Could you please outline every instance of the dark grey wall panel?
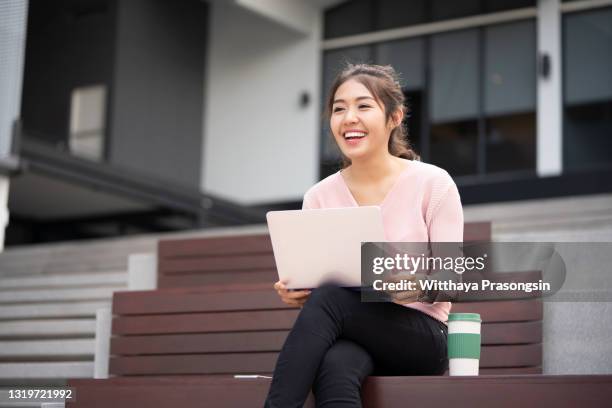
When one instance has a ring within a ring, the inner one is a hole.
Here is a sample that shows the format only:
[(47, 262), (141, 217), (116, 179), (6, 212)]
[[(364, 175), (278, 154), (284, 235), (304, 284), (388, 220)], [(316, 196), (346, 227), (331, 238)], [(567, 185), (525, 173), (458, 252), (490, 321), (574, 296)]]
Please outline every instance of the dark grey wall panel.
[(207, 4), (198, 0), (131, 0), (118, 2), (118, 11), (114, 79), (112, 98), (110, 157), (111, 163), (143, 173), (195, 188), (200, 186), (205, 51), (207, 20)]

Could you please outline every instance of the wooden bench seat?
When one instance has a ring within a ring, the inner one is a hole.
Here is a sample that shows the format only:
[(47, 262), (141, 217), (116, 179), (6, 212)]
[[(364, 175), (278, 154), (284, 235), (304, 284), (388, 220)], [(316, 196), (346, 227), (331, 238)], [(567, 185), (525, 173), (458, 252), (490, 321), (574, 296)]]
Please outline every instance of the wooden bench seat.
[[(118, 376), (149, 375), (271, 373), (278, 353), (300, 310), (283, 304), (271, 287), (259, 284), (236, 287), (230, 291), (219, 288), (203, 287), (115, 293), (113, 304), (110, 374)], [(540, 373), (542, 358), (542, 302), (538, 299), (479, 302), (455, 304), (452, 311), (475, 311), (481, 314), (483, 321), (483, 344), (481, 366), (483, 373)]]

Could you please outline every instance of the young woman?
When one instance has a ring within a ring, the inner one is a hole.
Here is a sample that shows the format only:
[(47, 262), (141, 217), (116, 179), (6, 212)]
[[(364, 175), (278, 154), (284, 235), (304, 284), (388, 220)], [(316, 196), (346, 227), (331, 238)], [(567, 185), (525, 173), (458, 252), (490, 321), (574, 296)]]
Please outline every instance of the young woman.
[[(405, 292), (392, 302), (362, 303), (359, 292), (327, 284), (311, 291), (288, 291), (282, 281), (273, 285), (284, 303), (303, 307), (279, 355), (265, 407), (301, 407), (312, 388), (318, 407), (361, 407), (360, 392), (362, 381), (369, 375), (441, 375), (447, 368), (446, 344), (447, 340), (446, 322), (451, 305), (440, 293)], [(420, 162), (418, 157), (408, 146), (402, 122), (405, 114), (404, 97), (394, 70), (388, 66), (366, 65), (349, 65), (335, 80), (331, 88), (326, 107), (333, 136), (343, 155), (343, 169), (321, 181), (306, 192), (303, 203), (305, 209), (377, 205), (381, 208), (387, 241), (424, 242), (461, 242), (463, 238), (463, 214), (459, 195), (455, 184), (447, 172), (436, 166)]]

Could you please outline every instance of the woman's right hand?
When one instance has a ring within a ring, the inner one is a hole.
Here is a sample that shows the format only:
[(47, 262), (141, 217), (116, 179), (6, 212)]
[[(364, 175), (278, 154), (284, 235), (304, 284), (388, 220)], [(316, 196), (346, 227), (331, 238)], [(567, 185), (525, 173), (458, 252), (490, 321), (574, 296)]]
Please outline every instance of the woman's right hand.
[(295, 306), (302, 307), (308, 298), (311, 292), (310, 290), (291, 290), (287, 289), (284, 282), (279, 281), (274, 284), (274, 288), (283, 302), (291, 306)]

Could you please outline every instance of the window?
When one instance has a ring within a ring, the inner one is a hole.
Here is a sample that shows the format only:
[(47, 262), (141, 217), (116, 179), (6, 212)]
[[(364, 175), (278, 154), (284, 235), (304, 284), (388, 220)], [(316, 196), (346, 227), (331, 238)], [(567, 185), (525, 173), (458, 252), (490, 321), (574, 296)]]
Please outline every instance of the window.
[(605, 8), (586, 12), (574, 13), (564, 16), (563, 24), (564, 64), (564, 82), (563, 165), (565, 169), (572, 169), (610, 165), (612, 161), (612, 8)]
[(536, 121), (535, 117), (536, 95), (536, 43), (535, 39), (536, 29), (533, 21), (492, 26), (484, 28), (484, 51), (485, 55), (484, 68), (484, 114), (486, 118), (486, 172), (534, 169), (536, 158)]
[(474, 174), (477, 170), (477, 147), (479, 106), (478, 83), (479, 78), (478, 63), (478, 29), (459, 31), (434, 35), (431, 39), (430, 67), (431, 73), (431, 94), (429, 107), (431, 128), (431, 162), (441, 166), (454, 175)]
[(69, 144), (70, 152), (75, 155), (92, 160), (99, 161), (103, 159), (104, 143), (106, 104), (106, 87), (103, 85), (92, 85), (94, 86), (80, 87), (73, 90), (71, 99)]

